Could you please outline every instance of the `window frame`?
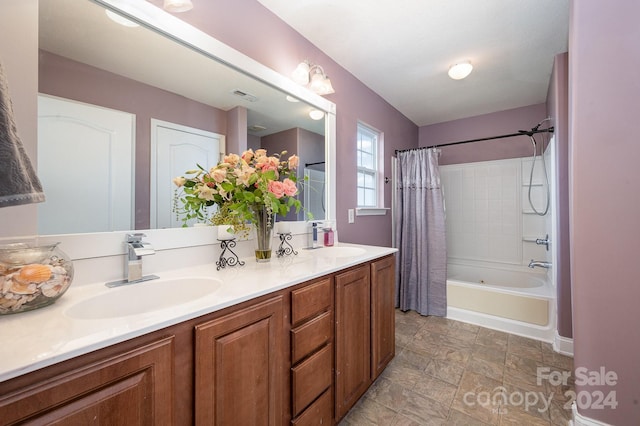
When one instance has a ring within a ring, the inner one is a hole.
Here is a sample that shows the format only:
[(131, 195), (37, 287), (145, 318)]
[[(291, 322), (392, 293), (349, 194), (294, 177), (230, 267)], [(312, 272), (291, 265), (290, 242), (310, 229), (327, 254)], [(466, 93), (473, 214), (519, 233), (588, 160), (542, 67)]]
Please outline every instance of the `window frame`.
[[(357, 216), (370, 215), (385, 215), (387, 209), (384, 208), (384, 162), (382, 153), (384, 153), (384, 133), (372, 126), (360, 121), (357, 122), (356, 143), (356, 212)], [(375, 204), (360, 205), (361, 193), (364, 190), (373, 190), (375, 195)], [(375, 169), (364, 166), (360, 164), (361, 152), (372, 156)], [(360, 185), (359, 177), (362, 173), (372, 175), (374, 186)], [(361, 142), (365, 133), (374, 143), (371, 150), (363, 150)]]

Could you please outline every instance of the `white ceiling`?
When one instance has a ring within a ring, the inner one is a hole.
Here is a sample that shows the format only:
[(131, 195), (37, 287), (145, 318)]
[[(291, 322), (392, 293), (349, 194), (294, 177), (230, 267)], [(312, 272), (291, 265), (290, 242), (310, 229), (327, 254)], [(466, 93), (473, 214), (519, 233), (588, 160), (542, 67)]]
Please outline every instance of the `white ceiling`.
[[(420, 126), (545, 102), (554, 55), (567, 51), (570, 0), (258, 0), (338, 63), (415, 123)], [(455, 81), (446, 76), (449, 66), (461, 60), (470, 60), (475, 68), (466, 80)], [(332, 70), (325, 64), (320, 64), (330, 76)], [(341, 88), (333, 82), (337, 93)]]

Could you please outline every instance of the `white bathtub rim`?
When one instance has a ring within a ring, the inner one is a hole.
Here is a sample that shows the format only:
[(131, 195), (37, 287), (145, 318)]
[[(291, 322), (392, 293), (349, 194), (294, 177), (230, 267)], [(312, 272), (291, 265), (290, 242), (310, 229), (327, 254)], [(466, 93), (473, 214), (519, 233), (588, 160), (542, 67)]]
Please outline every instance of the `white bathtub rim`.
[(458, 266), (464, 267), (494, 269), (503, 271), (524, 273), (526, 274), (535, 276), (546, 281), (550, 281), (549, 269), (530, 268), (523, 264), (514, 264), (494, 262), (480, 260), (448, 258), (447, 265)]
[(536, 287), (510, 287), (495, 285), (488, 283), (478, 283), (447, 278), (447, 285), (456, 285), (469, 288), (481, 289), (492, 292), (498, 292), (506, 294), (530, 297), (547, 300), (554, 303), (556, 299), (556, 293), (549, 283), (545, 281), (543, 285)]

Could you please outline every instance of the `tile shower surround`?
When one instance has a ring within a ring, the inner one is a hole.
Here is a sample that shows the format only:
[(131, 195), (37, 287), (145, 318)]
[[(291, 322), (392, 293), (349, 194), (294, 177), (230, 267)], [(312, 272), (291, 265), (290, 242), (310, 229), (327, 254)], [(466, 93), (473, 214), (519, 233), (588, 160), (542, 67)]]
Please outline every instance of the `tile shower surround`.
[[(521, 158), (441, 166), (441, 178), (445, 196), (448, 258), (455, 261), (477, 261), (511, 265), (527, 265), (530, 259), (548, 260), (549, 252), (534, 243), (536, 238), (542, 238), (549, 233), (547, 219), (550, 213), (543, 217), (533, 214), (528, 201), (529, 174), (531, 169), (531, 158)], [(539, 156), (534, 171), (532, 194), (532, 200), (538, 211), (543, 210), (546, 201), (541, 161)]]
[[(363, 397), (341, 422), (340, 426), (382, 425), (386, 426), (451, 425), (567, 425), (572, 412), (564, 407), (568, 400), (564, 393), (573, 389), (571, 378), (568, 386), (552, 386), (547, 381), (537, 384), (537, 367), (547, 367), (552, 371), (573, 371), (573, 359), (555, 353), (550, 344), (461, 322), (435, 317), (423, 317), (413, 311), (405, 313), (396, 310), (396, 357)], [(542, 403), (525, 411), (524, 405), (517, 406), (517, 398), (512, 405), (484, 408), (480, 405), (470, 406), (464, 402), (464, 394), (486, 392), (493, 396), (497, 387), (504, 387), (507, 397), (528, 392), (542, 393), (547, 400), (552, 395), (552, 402), (546, 412)]]

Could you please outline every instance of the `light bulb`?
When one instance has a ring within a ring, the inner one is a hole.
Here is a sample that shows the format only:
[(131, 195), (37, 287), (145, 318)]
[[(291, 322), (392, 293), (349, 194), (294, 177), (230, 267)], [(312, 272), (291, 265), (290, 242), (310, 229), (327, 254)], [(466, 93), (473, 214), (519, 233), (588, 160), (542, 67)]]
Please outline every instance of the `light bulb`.
[(323, 111), (314, 109), (309, 112), (309, 114), (310, 118), (314, 120), (320, 120), (323, 118), (324, 118), (325, 113)]
[(469, 61), (464, 62), (458, 63), (450, 67), (448, 73), (449, 77), (455, 80), (465, 79), (472, 71), (473, 67)]
[(164, 0), (164, 9), (170, 12), (183, 12), (191, 10), (193, 7), (191, 0)]
[(292, 78), (297, 84), (305, 85), (309, 83), (309, 75), (310, 69), (309, 65), (306, 61), (298, 64), (298, 65), (292, 73)]

